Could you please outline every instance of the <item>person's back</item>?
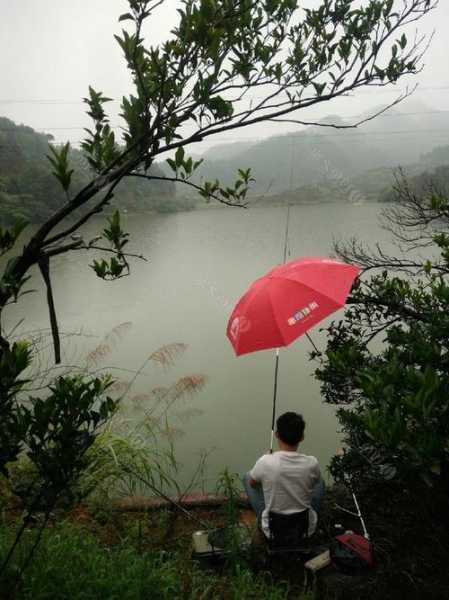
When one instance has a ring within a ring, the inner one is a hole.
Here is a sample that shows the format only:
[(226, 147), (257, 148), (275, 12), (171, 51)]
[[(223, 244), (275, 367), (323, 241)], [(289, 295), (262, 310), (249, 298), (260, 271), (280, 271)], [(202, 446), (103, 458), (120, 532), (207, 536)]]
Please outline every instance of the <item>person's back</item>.
[(262, 529), (267, 536), (269, 535), (269, 512), (288, 514), (309, 510), (309, 536), (315, 531), (317, 520), (317, 513), (324, 491), (318, 462), (315, 457), (302, 454), (297, 451), (299, 443), (303, 438), (305, 424), (302, 416), (295, 413), (286, 413), (278, 418), (276, 435), (279, 443), (280, 450), (272, 454), (267, 454), (261, 457), (245, 478), (245, 486), (251, 503), (260, 521)]

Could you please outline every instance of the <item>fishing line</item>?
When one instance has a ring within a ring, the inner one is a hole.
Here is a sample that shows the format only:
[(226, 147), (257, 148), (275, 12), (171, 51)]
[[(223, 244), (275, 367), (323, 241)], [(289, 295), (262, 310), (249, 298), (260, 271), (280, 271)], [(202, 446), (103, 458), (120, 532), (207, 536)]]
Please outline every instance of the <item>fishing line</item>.
[[(274, 432), (276, 413), (277, 387), (279, 364), (279, 349), (277, 347), (275, 357), (275, 364), (274, 381), (273, 398), (272, 421), (271, 428), (270, 449), (270, 453), (273, 453), (274, 437)], [(290, 200), (288, 200), (285, 228), (283, 254), (283, 264), (286, 263), (288, 248), (289, 232), (290, 210)], [(292, 136), (291, 157), (290, 180), (290, 193), (292, 188), (293, 168), (293, 146), (294, 140)]]
[[(270, 447), (270, 453), (273, 453), (274, 437), (274, 432), (276, 413), (277, 390), (277, 386), (279, 366), (279, 355), (280, 351), (277, 347), (275, 357), (274, 385), (273, 392), (273, 400), (272, 421)], [(282, 263), (285, 264), (287, 259), (287, 254), (290, 258), (289, 238), (290, 218), (290, 210), (291, 208), (290, 199), (288, 199), (287, 206), (283, 252), (283, 258)], [(291, 144), (291, 156), (289, 193), (292, 194), (294, 165), (294, 138), (292, 135)], [(305, 335), (311, 344), (318, 357), (322, 355), (308, 332), (305, 332)]]

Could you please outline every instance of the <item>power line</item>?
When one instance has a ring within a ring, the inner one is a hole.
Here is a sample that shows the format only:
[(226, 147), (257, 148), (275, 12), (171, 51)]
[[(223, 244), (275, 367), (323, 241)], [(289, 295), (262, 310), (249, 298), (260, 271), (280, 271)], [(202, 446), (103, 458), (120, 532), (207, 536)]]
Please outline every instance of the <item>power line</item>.
[[(261, 142), (268, 141), (272, 136), (268, 136), (263, 138), (211, 138), (209, 143), (224, 142), (232, 143), (237, 142), (252, 142), (255, 144)], [(361, 135), (377, 135), (384, 136), (405, 134), (416, 133), (428, 133), (429, 130), (414, 130), (410, 131), (406, 131), (390, 132), (383, 134), (382, 133), (378, 134), (374, 133), (370, 134), (358, 134)], [(439, 130), (431, 130), (436, 132), (429, 137), (436, 138), (441, 138), (449, 141), (449, 130), (442, 132)], [(322, 136), (318, 135), (309, 136), (310, 138), (325, 137), (338, 137), (335, 134), (323, 135)], [(72, 140), (69, 142), (73, 145), (79, 145), (85, 140)], [(299, 137), (296, 141), (308, 141), (307, 136)], [(356, 134), (352, 134), (350, 137), (355, 137)], [(206, 141), (205, 139), (202, 143), (203, 145)]]
[[(449, 110), (433, 110), (429, 111), (424, 111), (404, 113), (384, 114), (378, 115), (375, 119), (384, 118), (401, 118), (409, 116), (417, 116), (437, 114), (442, 114), (449, 113)], [(72, 126), (68, 127), (52, 126), (46, 127), (36, 127), (34, 128), (39, 131), (43, 131), (50, 130), (48, 131), (82, 130), (86, 129), (89, 126)], [(343, 117), (344, 120), (351, 120), (362, 117), (364, 116), (359, 114), (357, 115), (352, 115)], [(123, 129), (124, 127), (120, 125), (109, 125), (113, 129)]]
[[(26, 99), (16, 98), (10, 99), (0, 99), (0, 104), (37, 104), (60, 105), (69, 105), (84, 104), (84, 100), (62, 99)], [(416, 93), (423, 91), (445, 91), (449, 90), (449, 85), (444, 85), (440, 86), (420, 86), (413, 92)], [(356, 92), (359, 94), (368, 94), (370, 95), (390, 93), (399, 94), (398, 90), (388, 89), (378, 89), (374, 92), (361, 89)], [(263, 99), (265, 96), (253, 96), (247, 100)], [(121, 102), (121, 100), (116, 99), (112, 99), (112, 102)]]
[[(343, 129), (336, 133), (323, 133), (302, 131), (297, 133), (297, 141), (307, 141), (312, 137), (316, 138), (335, 137), (342, 137), (343, 134), (346, 139), (352, 137), (377, 136), (386, 137), (396, 135), (407, 135), (415, 133), (429, 133), (439, 137), (446, 137), (449, 133), (449, 129), (445, 130), (441, 128), (435, 129), (404, 129), (400, 130), (379, 132), (373, 131), (361, 131), (350, 133)], [(210, 141), (206, 138), (202, 143), (208, 143), (225, 141), (230, 143), (240, 141), (252, 141), (255, 143), (266, 140), (272, 136), (256, 137), (216, 137), (210, 136)], [(48, 132), (55, 131), (76, 131), (86, 129), (82, 126), (29, 128), (30, 127), (24, 126), (32, 131), (21, 130), (21, 133), (28, 133), (31, 135), (35, 133), (43, 135)], [(425, 111), (409, 113), (402, 113), (387, 115), (381, 115), (377, 118), (386, 117), (417, 116), (431, 114), (449, 113), (449, 109), (442, 111)], [(9, 133), (17, 132), (18, 128), (0, 128), (0, 132)], [(116, 129), (123, 130), (123, 127), (118, 125), (111, 125), (111, 129)], [(72, 140), (71, 144), (81, 144), (83, 140)], [(345, 117), (346, 120), (352, 117)]]
[[(404, 113), (382, 114), (377, 116), (376, 119), (385, 118), (401, 118), (409, 116), (417, 116), (449, 113), (449, 110), (433, 110), (429, 111), (424, 111)], [(67, 126), (63, 127), (59, 126), (36, 127), (32, 127), (25, 125), (24, 127), (33, 129), (35, 132), (42, 133), (49, 131), (71, 131), (84, 130), (88, 128), (88, 125), (84, 126)], [(344, 120), (352, 120), (364, 116), (359, 114), (357, 115), (344, 116)], [(14, 128), (0, 128), (0, 131), (7, 132), (12, 132), (17, 130)], [(109, 125), (113, 129), (124, 129), (124, 126), (118, 125)], [(19, 129), (22, 125), (18, 125)]]
[[(416, 133), (432, 133), (432, 132), (443, 135), (448, 134), (449, 136), (449, 130), (443, 130), (440, 128), (436, 129), (416, 129), (402, 130), (383, 132), (365, 132), (353, 133), (345, 134), (345, 138), (348, 137), (354, 137), (378, 135), (383, 136), (398, 135)], [(328, 134), (312, 133), (314, 134), (307, 133), (302, 137), (341, 137), (341, 133), (339, 134)]]
[[(47, 99), (41, 99), (43, 100), (36, 99), (32, 100), (24, 99), (0, 99), (0, 104), (21, 104), (44, 105), (73, 105), (84, 104), (83, 100), (73, 101), (69, 100)], [(113, 100), (114, 102), (118, 102), (118, 100)]]
[[(392, 131), (378, 132), (368, 131), (370, 132), (344, 133), (345, 137), (386, 136), (419, 133), (434, 133), (442, 135), (449, 134), (449, 129), (445, 130), (440, 128), (435, 129), (408, 129)], [(343, 129), (338, 133), (327, 134), (317, 133), (301, 132), (297, 134), (298, 139), (307, 139), (311, 137), (317, 137), (321, 138), (328, 137), (342, 137), (342, 133), (348, 130)], [(253, 141), (262, 141), (271, 137), (278, 137), (276, 136), (270, 136), (254, 138), (248, 137), (216, 137), (210, 136), (210, 138), (217, 141), (221, 140), (230, 141), (240, 140)], [(4, 129), (0, 128), (0, 132), (13, 132), (18, 131), (15, 129)], [(84, 129), (82, 128), (61, 128), (61, 130), (80, 129)], [(36, 131), (32, 131), (30, 133), (36, 133)], [(206, 138), (203, 143), (208, 141)], [(84, 140), (77, 140), (80, 142)]]
[[(402, 118), (410, 116), (418, 116), (449, 113), (449, 110), (442, 109), (444, 110), (437, 110), (421, 111), (404, 113), (400, 112), (394, 113), (387, 113), (378, 115), (375, 119), (386, 118)], [(18, 125), (17, 127), (22, 127), (34, 129), (34, 132), (41, 133), (56, 131), (73, 131), (84, 130), (88, 128), (88, 123), (84, 126), (48, 126), (44, 127), (40, 126), (36, 126), (32, 127), (27, 125)], [(358, 119), (364, 116), (361, 113), (356, 115), (343, 116), (343, 119), (347, 121)], [(110, 125), (111, 129), (123, 130), (125, 126), (119, 125)], [(12, 132), (17, 130), (14, 128), (0, 128), (0, 131), (7, 132)]]

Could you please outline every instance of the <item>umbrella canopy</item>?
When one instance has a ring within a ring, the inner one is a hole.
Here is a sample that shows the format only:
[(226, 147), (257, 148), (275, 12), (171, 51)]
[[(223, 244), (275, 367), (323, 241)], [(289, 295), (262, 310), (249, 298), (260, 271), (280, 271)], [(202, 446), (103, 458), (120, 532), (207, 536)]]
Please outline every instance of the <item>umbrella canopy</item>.
[(273, 269), (261, 278), (255, 281), (235, 306), (227, 326), (227, 335), (237, 355), (261, 350), (286, 346), (306, 332), (313, 326), (343, 306), (352, 287), (354, 280), (360, 272), (360, 268), (340, 261), (318, 257), (306, 257), (293, 260)]

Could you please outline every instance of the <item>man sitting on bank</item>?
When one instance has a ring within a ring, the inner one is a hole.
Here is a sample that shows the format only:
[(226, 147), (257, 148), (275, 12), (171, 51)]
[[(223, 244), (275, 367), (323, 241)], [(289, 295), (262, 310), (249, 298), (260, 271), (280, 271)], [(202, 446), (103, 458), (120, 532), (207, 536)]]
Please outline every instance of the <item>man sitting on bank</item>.
[(277, 419), (275, 433), (280, 450), (271, 454), (266, 454), (259, 458), (252, 470), (244, 476), (244, 485), (251, 505), (257, 516), (259, 523), (265, 535), (269, 538), (269, 512), (288, 514), (309, 510), (309, 526), (308, 535), (311, 536), (315, 531), (318, 519), (318, 515), (324, 493), (324, 483), (321, 476), (318, 460), (313, 456), (309, 456), (298, 452), (299, 443), (303, 441), (305, 425), (302, 415), (292, 412), (286, 412)]

